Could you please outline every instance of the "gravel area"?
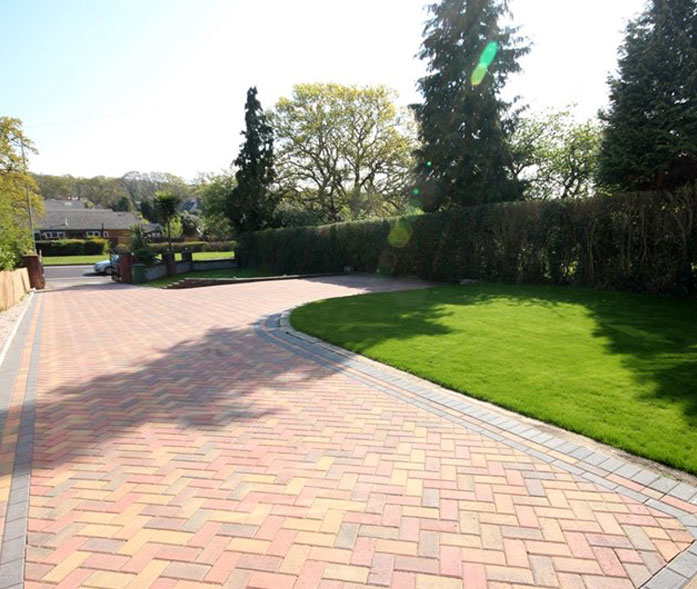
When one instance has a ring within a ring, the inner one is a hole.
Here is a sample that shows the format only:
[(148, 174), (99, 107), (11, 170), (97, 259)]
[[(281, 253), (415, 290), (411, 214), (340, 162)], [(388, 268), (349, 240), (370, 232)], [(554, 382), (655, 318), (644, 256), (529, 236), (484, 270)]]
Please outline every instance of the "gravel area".
[(2, 355), (2, 351), (12, 332), (16, 323), (19, 319), (29, 303), (31, 296), (27, 295), (20, 302), (9, 309), (0, 312), (0, 356)]

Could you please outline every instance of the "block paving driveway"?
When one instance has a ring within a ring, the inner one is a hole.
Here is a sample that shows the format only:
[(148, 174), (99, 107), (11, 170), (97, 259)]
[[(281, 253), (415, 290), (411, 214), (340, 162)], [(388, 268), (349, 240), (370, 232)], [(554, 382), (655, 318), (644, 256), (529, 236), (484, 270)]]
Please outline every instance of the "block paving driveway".
[(275, 314), (306, 301), (373, 291), (421, 287), (421, 283), (351, 276), (170, 291), (115, 285), (76, 287), (35, 294), (0, 373), (0, 587), (179, 587), (331, 588), (368, 586), (404, 588), (537, 587), (696, 587), (697, 557), (697, 489), (653, 472), (537, 429), (525, 421), (389, 369), (289, 334)]

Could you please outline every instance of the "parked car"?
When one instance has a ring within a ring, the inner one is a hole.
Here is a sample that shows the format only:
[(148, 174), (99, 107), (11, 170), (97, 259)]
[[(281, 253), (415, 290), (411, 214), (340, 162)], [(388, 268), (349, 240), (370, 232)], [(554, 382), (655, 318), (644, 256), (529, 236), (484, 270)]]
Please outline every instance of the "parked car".
[(95, 263), (93, 268), (95, 273), (103, 275), (111, 275), (117, 273), (118, 259), (118, 255), (113, 255), (109, 259), (101, 261)]

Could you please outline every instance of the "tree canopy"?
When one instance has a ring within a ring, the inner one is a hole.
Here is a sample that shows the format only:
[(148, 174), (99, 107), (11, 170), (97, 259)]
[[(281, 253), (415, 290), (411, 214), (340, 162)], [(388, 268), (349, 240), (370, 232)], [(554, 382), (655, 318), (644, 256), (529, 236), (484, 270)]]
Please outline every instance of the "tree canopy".
[(602, 131), (596, 121), (577, 122), (568, 110), (562, 111), (548, 111), (523, 117), (511, 139), (514, 175), (524, 183), (524, 194), (526, 198), (567, 198), (591, 196), (597, 171), (598, 154)]
[(610, 79), (610, 108), (600, 115), (606, 124), (599, 165), (599, 181), (606, 185), (628, 190), (671, 188), (697, 178), (697, 2), (693, 0), (651, 0), (645, 11), (628, 25), (624, 42), (620, 49), (618, 74)]
[(29, 211), (26, 193), (28, 187), (31, 207), (35, 215), (40, 215), (42, 211), (41, 200), (36, 193), (36, 185), (28, 170), (22, 152), (22, 148), (27, 153), (36, 153), (33, 143), (22, 131), (22, 122), (18, 119), (0, 115), (0, 269), (11, 269), (18, 263), (20, 255), (32, 250), (32, 237), (29, 226)]
[(508, 14), (508, 0), (442, 0), (428, 7), (432, 16), (426, 25), (420, 58), (428, 61), (428, 74), (419, 80), (418, 85), (424, 100), (422, 104), (412, 105), (418, 124), (422, 145), (417, 151), (419, 180), (416, 191), (420, 195), (423, 209), (429, 211), (450, 207), (521, 198), (522, 186), (511, 172), (512, 158), (508, 141), (515, 127), (516, 118), (509, 104), (501, 98), (501, 91), (510, 75), (521, 70), (517, 60), (529, 51), (516, 28), (502, 25), (502, 21)]
[[(154, 209), (159, 221), (166, 225), (170, 253), (172, 250), (172, 225), (177, 215), (178, 207), (180, 203), (180, 199), (177, 195), (162, 191), (164, 192), (158, 192), (154, 195), (153, 204)], [(181, 234), (181, 224), (178, 227), (178, 233)]]
[(414, 143), (410, 133), (408, 114), (399, 113), (393, 102), (396, 95), (385, 87), (360, 87), (335, 84), (301, 84), (294, 87), (292, 97), (278, 100), (272, 119), (278, 142), (279, 189), (285, 200), (329, 222), (401, 213), (407, 200)]

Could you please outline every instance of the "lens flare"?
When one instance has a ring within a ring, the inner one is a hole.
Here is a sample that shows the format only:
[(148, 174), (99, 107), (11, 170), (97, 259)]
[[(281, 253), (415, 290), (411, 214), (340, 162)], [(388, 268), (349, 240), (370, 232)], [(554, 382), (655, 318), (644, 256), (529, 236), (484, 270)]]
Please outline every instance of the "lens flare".
[(479, 63), (484, 64), (487, 68), (491, 65), (497, 53), (498, 49), (498, 44), (495, 40), (487, 44), (480, 58)]
[(490, 41), (485, 47), (480, 57), (479, 62), (472, 74), (471, 79), (472, 86), (477, 86), (481, 84), (487, 74), (489, 66), (492, 64), (498, 51), (498, 43), (495, 41)]
[(388, 235), (388, 242), (392, 247), (399, 248), (405, 247), (411, 239), (413, 232), (411, 225), (405, 219), (400, 219), (392, 227)]
[(481, 84), (485, 77), (487, 73), (487, 66), (481, 63), (475, 68), (472, 74), (471, 78), (471, 82), (473, 86), (477, 86)]
[(425, 163), (427, 168), (431, 168), (432, 167), (432, 163), (433, 162), (429, 161)]
[(413, 195), (418, 196), (420, 194), (420, 190), (418, 188), (414, 188), (412, 192)]

